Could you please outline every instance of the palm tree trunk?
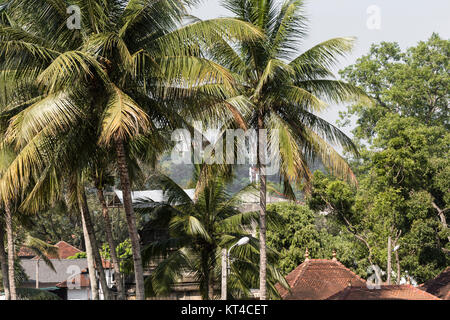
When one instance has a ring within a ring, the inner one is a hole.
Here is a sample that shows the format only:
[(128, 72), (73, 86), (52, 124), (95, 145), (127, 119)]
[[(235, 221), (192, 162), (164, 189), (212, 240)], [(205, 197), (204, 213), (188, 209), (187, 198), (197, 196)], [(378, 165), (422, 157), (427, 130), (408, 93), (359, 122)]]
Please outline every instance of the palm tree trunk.
[(266, 183), (265, 168), (264, 164), (259, 166), (260, 178), (260, 300), (267, 300), (266, 276), (267, 278), (267, 266), (266, 243)]
[(390, 285), (391, 283), (391, 270), (392, 272), (391, 261), (392, 250), (391, 241), (391, 237), (389, 234), (388, 241), (388, 246), (387, 251), (388, 249), (387, 262), (387, 284)]
[(222, 251), (222, 256), (221, 265), (222, 269), (221, 276), (222, 281), (221, 282), (221, 300), (227, 300), (227, 274), (228, 270), (227, 265), (227, 249), (223, 248)]
[[(81, 213), (81, 217), (84, 237), (85, 247), (87, 257), (89, 273), (91, 291), (92, 293), (92, 300), (99, 300), (99, 294), (96, 276), (95, 271), (95, 266), (93, 254), (93, 251), (88, 231), (86, 227), (85, 219), (84, 218), (83, 210), (84, 209), (80, 209)], [(81, 204), (80, 207), (81, 208)]]
[(39, 264), (40, 260), (39, 257), (36, 261), (36, 278), (35, 285), (36, 289), (39, 289)]
[(14, 264), (15, 260), (14, 244), (14, 239), (12, 223), (12, 216), (8, 202), (5, 204), (6, 218), (7, 244), (8, 248), (8, 273), (10, 293), (10, 300), (17, 300), (15, 281), (15, 271)]
[(93, 256), (95, 262), (96, 268), (99, 274), (99, 276), (101, 287), (105, 300), (111, 300), (111, 293), (107, 284), (106, 278), (101, 257), (99, 252), (99, 248), (95, 237), (95, 233), (88, 207), (86, 195), (83, 189), (81, 196), (81, 203), (82, 213), (84, 220), (89, 239), (91, 244)]
[(210, 300), (210, 274), (208, 266), (207, 259), (204, 252), (201, 255), (201, 272), (204, 277), (203, 282), (203, 283), (200, 287), (200, 291), (202, 298), (202, 300)]
[(2, 278), (3, 286), (5, 294), (5, 298), (6, 300), (10, 300), (10, 288), (9, 283), (8, 266), (8, 262), (4, 245), (5, 233), (4, 226), (0, 224), (0, 264), (2, 272)]
[(118, 141), (116, 146), (117, 158), (117, 162), (123, 196), (123, 202), (130, 239), (131, 240), (133, 257), (136, 286), (136, 300), (145, 300), (144, 281), (143, 268), (139, 236), (136, 224), (136, 219), (132, 204), (131, 187), (126, 159), (124, 146), (122, 141)]
[(267, 147), (262, 143), (260, 135), (261, 130), (264, 129), (264, 122), (262, 110), (258, 116), (258, 130), (259, 128), (258, 136), (258, 162), (257, 160), (260, 179), (260, 247), (260, 293), (260, 300), (267, 300), (267, 290), (266, 286), (267, 268), (266, 243), (266, 176), (265, 165), (261, 160), (266, 150), (262, 149)]
[(124, 301), (125, 297), (122, 280), (122, 276), (120, 272), (120, 266), (118, 258), (116, 252), (116, 246), (115, 246), (112, 232), (111, 221), (107, 204), (104, 196), (103, 189), (98, 189), (97, 194), (100, 202), (102, 206), (102, 213), (105, 225), (106, 235), (110, 250), (110, 255), (114, 266), (115, 278), (117, 286), (119, 299)]
[(214, 265), (213, 265), (209, 268), (211, 269), (209, 273), (208, 290), (208, 296), (209, 300), (214, 300)]

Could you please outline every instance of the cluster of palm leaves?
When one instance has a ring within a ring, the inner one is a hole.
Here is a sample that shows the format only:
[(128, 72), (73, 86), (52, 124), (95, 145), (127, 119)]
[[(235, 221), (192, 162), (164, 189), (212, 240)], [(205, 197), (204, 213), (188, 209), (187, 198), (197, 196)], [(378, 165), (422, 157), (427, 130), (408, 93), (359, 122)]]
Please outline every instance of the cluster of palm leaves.
[[(251, 298), (251, 288), (258, 288), (259, 254), (259, 241), (248, 234), (257, 224), (258, 212), (242, 212), (238, 209), (242, 204), (242, 197), (258, 190), (253, 184), (232, 195), (227, 192), (228, 178), (220, 173), (220, 169), (214, 165), (208, 180), (204, 182), (196, 200), (192, 199), (186, 191), (167, 176), (159, 175), (153, 177), (161, 186), (168, 200), (164, 203), (154, 204), (144, 199), (138, 204), (144, 208), (138, 210), (152, 227), (167, 231), (168, 236), (153, 241), (143, 247), (143, 259), (146, 264), (159, 259), (155, 269), (146, 280), (146, 292), (148, 296), (169, 296), (174, 286), (182, 277), (190, 277), (200, 284), (200, 292), (203, 299), (217, 299), (217, 285), (220, 281), (222, 269), (221, 249), (230, 247), (246, 235), (250, 238), (249, 244), (235, 249), (231, 253), (230, 273), (227, 293), (229, 298)], [(279, 283), (288, 288), (286, 281), (274, 266), (278, 257), (276, 252), (270, 251), (268, 282), (271, 297), (279, 297), (274, 284)], [(202, 179), (201, 166), (196, 166), (194, 180)], [(280, 217), (272, 216), (270, 222), (273, 227), (277, 227)]]
[[(302, 38), (306, 35), (303, 1), (224, 0), (224, 6), (234, 14), (234, 18), (221, 18), (203, 21), (189, 15), (189, 10), (196, 0), (9, 0), (0, 6), (0, 70), (1, 98), (0, 131), (2, 152), (0, 190), (8, 241), (8, 259), (13, 260), (13, 215), (37, 213), (62, 199), (81, 214), (90, 269), (98, 265), (102, 289), (107, 287), (84, 188), (94, 186), (102, 203), (103, 189), (115, 176), (123, 192), (124, 209), (132, 247), (137, 300), (145, 298), (142, 255), (131, 195), (132, 183), (140, 173), (141, 163), (155, 163), (159, 155), (170, 148), (170, 131), (183, 127), (193, 131), (192, 123), (196, 120), (220, 121), (223, 127), (257, 128), (279, 133), (281, 162), (280, 173), (288, 196), (294, 197), (293, 187), (309, 180), (308, 162), (316, 154), (335, 173), (353, 179), (351, 171), (345, 162), (327, 141), (353, 150), (353, 144), (342, 132), (316, 115), (329, 103), (361, 98), (363, 94), (356, 88), (335, 79), (330, 69), (338, 57), (351, 50), (353, 38), (332, 39), (303, 52), (299, 50)], [(265, 167), (258, 158), (260, 174), (260, 290), (261, 300), (266, 298), (266, 256), (265, 233), (266, 227), (265, 202), (266, 190)], [(81, 13), (81, 30), (67, 29), (68, 5), (78, 5)], [(197, 188), (204, 188), (209, 184), (203, 179)], [(112, 254), (115, 250), (112, 239), (108, 239)], [(105, 224), (108, 225), (107, 207), (104, 207)], [(10, 283), (12, 297), (15, 289)], [(106, 299), (111, 297), (105, 289)]]

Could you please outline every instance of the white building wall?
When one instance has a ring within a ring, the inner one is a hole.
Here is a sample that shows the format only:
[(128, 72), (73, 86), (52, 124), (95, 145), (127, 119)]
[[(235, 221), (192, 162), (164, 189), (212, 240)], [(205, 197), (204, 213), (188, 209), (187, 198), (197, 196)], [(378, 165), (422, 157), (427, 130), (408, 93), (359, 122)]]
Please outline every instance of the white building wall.
[(67, 292), (67, 300), (90, 300), (91, 298), (89, 292), (89, 290), (85, 288), (81, 288), (83, 289), (68, 289)]

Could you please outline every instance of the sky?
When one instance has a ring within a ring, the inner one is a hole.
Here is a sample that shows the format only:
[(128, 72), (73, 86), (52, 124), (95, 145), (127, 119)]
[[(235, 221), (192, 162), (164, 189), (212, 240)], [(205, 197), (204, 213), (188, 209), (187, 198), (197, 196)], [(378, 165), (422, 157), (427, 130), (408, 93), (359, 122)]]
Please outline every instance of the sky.
[[(403, 49), (414, 45), (418, 42), (429, 38), (433, 32), (438, 32), (443, 39), (450, 39), (450, 0), (318, 0), (305, 0), (305, 12), (309, 20), (309, 27), (310, 31), (306, 40), (299, 49), (299, 54), (318, 43), (334, 37), (353, 36), (357, 38), (357, 42), (352, 54), (342, 60), (337, 70), (354, 63), (358, 57), (367, 54), (372, 43), (378, 43), (383, 41), (398, 42)], [(206, 19), (232, 15), (220, 5), (221, 0), (204, 0), (192, 13), (199, 18)], [(345, 106), (331, 106), (321, 116), (328, 121), (334, 124), (339, 117), (339, 111), (346, 110)], [(343, 128), (343, 131), (350, 135), (351, 128)]]

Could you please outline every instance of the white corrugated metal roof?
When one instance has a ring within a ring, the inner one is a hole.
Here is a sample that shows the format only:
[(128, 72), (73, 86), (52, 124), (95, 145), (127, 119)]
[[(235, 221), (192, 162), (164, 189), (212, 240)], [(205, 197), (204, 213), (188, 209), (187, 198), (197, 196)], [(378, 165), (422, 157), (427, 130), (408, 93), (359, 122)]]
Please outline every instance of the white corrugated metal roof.
[[(167, 201), (167, 196), (163, 194), (163, 190), (145, 190), (141, 191), (135, 191), (131, 192), (133, 204), (137, 207), (147, 207), (151, 206), (151, 201), (158, 203), (162, 203)], [(123, 205), (123, 192), (120, 190), (114, 190), (114, 191), (118, 198)], [(195, 189), (184, 189), (188, 196), (192, 199), (194, 198)], [(141, 202), (147, 202), (146, 204), (142, 204)]]

